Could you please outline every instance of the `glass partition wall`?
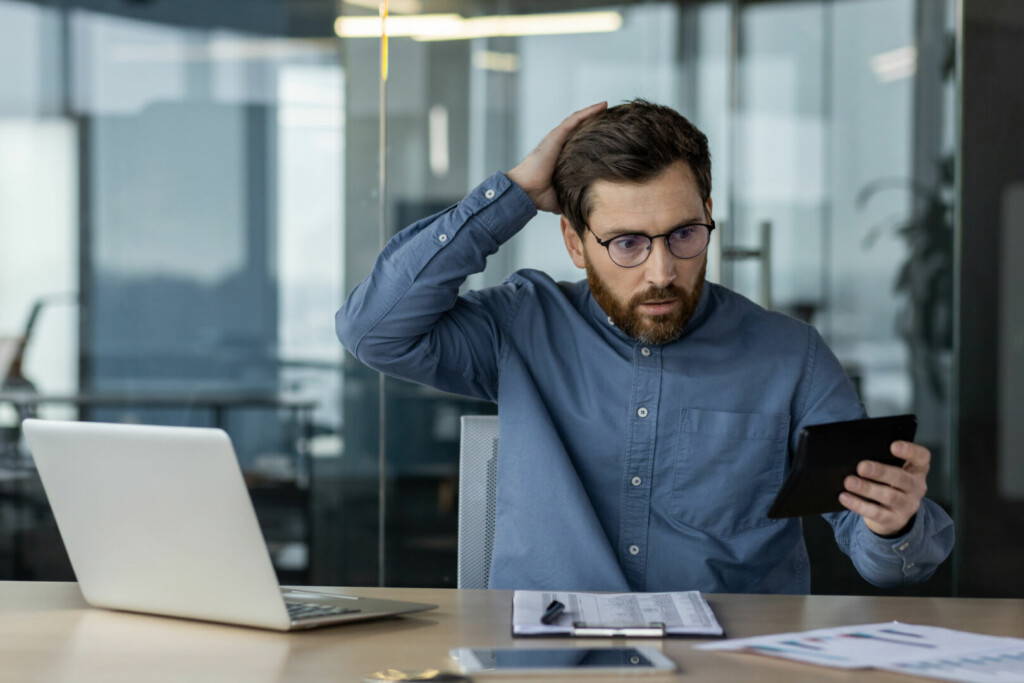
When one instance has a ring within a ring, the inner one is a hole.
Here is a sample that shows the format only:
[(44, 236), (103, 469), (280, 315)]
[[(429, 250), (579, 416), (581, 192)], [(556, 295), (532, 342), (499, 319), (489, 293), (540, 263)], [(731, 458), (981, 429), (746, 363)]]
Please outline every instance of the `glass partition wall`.
[[(614, 103), (638, 97), (674, 106), (708, 134), (713, 158), (716, 229), (708, 276), (762, 304), (815, 324), (851, 374), (870, 415), (917, 412), (921, 439), (935, 453), (930, 495), (951, 510), (956, 502), (951, 444), (954, 100), (952, 0), (728, 0), (673, 2), (390, 0), (176, 4), (0, 1), (0, 176), (0, 456), (0, 578), (67, 578), (68, 566), (16, 426), (23, 415), (224, 427), (231, 434), (280, 576), (295, 583), (454, 586), (456, 566), (459, 417), (495, 412), (492, 405), (378, 375), (345, 354), (334, 338), (332, 315), (348, 292), (366, 275), (383, 243), (405, 225), (455, 203), (491, 172), (510, 168), (569, 112), (602, 99)], [(517, 268), (539, 268), (564, 281), (583, 278), (565, 254), (554, 215), (539, 215), (465, 284), (468, 289), (496, 284)], [(838, 553), (822, 523), (807, 521), (816, 592), (872, 592)], [(949, 593), (953, 587), (950, 564), (917, 593)]]
[(230, 431), (277, 568), (284, 580), (312, 580), (315, 516), (310, 460), (340, 454), (340, 349), (334, 341), (330, 314), (341, 291), (343, 76), (337, 40), (329, 34), (334, 8), (323, 7), (323, 36), (289, 35), (300, 19), (267, 2), (264, 11), (241, 11), (244, 3), (211, 3), (184, 8), (133, 3), (32, 3), (0, 1), (0, 54), (5, 76), (0, 88), (0, 259), (0, 365), (3, 474), (0, 478), (0, 570), (4, 578), (67, 578), (71, 573), (18, 429), (19, 418), (31, 415), (111, 421), (222, 427)]
[[(349, 175), (348, 196), (379, 192), (379, 207), (348, 205), (349, 226), (380, 221), (378, 234), (347, 231), (346, 288), (356, 285), (370, 268), (370, 253), (403, 226), (454, 203), (495, 170), (510, 168), (568, 113), (597, 101), (619, 102), (638, 97), (671, 105), (693, 120), (711, 139), (717, 231), (711, 247), (709, 277), (764, 305), (814, 324), (840, 358), (871, 416), (916, 412), (920, 421), (919, 440), (934, 452), (931, 496), (952, 511), (954, 496), (950, 427), (953, 243), (951, 162), (954, 150), (953, 3), (899, 0), (600, 3), (567, 1), (532, 9), (522, 2), (464, 3), (379, 3), (338, 23), (350, 71), (346, 100), (359, 103), (360, 117), (376, 104), (378, 120), (360, 119), (366, 134), (381, 146), (347, 162), (362, 167), (375, 151), (384, 167), (383, 184), (369, 174)], [(350, 361), (347, 379), (362, 387), (347, 403), (349, 416), (369, 410), (367, 395), (376, 389), (377, 433), (347, 438), (373, 473), (363, 491), (378, 498), (377, 577), (382, 583), (452, 585), (454, 569), (458, 415), (493, 412), (493, 407), (377, 375)], [(495, 285), (518, 268), (538, 268), (567, 281), (583, 277), (563, 251), (556, 215), (541, 214), (490, 258), (486, 271), (469, 279), (467, 288)], [(837, 549), (823, 520), (806, 522), (816, 592), (874, 593)], [(947, 594), (953, 589), (951, 562), (930, 582), (909, 592)], [(570, 13), (553, 24), (549, 12)], [(410, 500), (430, 503), (418, 511)]]

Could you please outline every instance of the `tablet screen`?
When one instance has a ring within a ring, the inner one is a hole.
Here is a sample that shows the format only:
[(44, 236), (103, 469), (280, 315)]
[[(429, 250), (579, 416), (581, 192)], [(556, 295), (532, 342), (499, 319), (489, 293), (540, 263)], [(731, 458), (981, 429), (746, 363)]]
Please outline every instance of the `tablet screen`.
[(538, 669), (639, 668), (652, 667), (653, 663), (635, 648), (566, 648), (562, 649), (473, 649), (472, 651), (485, 669)]

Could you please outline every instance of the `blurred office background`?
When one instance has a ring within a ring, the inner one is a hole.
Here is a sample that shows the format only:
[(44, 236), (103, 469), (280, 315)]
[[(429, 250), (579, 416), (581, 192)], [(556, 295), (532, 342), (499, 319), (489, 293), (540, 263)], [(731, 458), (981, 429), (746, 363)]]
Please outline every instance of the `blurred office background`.
[[(917, 412), (920, 440), (934, 453), (929, 493), (959, 522), (956, 555), (932, 580), (907, 594), (1020, 595), (1024, 568), (1024, 286), (1016, 263), (1024, 257), (1024, 155), (1018, 135), (1024, 104), (1017, 66), (1024, 60), (1024, 4), (993, 0), (692, 0), (606, 3), (601, 0), (389, 0), (389, 38), (382, 39), (378, 0), (0, 0), (0, 561), (0, 579), (65, 579), (73, 577), (17, 424), (25, 416), (224, 427), (232, 436), (276, 565), (284, 582), (350, 585), (455, 586), (459, 416), (494, 412), (494, 406), (376, 375), (346, 354), (333, 337), (333, 314), (348, 291), (366, 275), (383, 241), (409, 222), (452, 204), (493, 171), (508, 169), (566, 114), (591, 102), (642, 97), (676, 107), (709, 134), (718, 230), (710, 252), (709, 276), (759, 302), (815, 324), (846, 367), (871, 415)], [(555, 216), (541, 215), (503, 248), (467, 286), (495, 285), (516, 268), (541, 268), (561, 280), (581, 278), (563, 253)], [(806, 520), (815, 593), (875, 593), (838, 552), (823, 521)]]

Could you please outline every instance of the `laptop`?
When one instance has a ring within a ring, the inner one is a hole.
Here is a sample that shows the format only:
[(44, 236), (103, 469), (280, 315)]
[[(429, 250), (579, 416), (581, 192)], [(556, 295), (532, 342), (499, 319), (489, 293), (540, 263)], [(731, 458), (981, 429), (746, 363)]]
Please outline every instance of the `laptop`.
[(88, 423), (26, 419), (22, 428), (85, 600), (92, 606), (287, 631), (431, 610), (435, 605), (366, 598), (313, 589), (280, 587), (229, 437), (218, 429)]

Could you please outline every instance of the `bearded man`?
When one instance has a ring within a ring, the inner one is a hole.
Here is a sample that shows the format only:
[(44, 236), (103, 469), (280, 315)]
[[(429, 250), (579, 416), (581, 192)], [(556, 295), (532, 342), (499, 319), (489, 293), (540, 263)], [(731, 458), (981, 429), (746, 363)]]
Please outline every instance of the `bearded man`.
[[(492, 588), (575, 590), (807, 593), (811, 584), (800, 520), (767, 518), (766, 513), (783, 480), (799, 433), (807, 425), (862, 418), (865, 414), (852, 385), (815, 329), (705, 280), (708, 244), (714, 229), (708, 139), (685, 118), (670, 108), (637, 100), (619, 106), (593, 105), (566, 118), (513, 170), (491, 176), (454, 207), (407, 227), (388, 243), (367, 279), (354, 290), (336, 317), (338, 338), (361, 362), (390, 375), (497, 402), (500, 424), (496, 529), (490, 578)], [(954, 540), (952, 520), (925, 495), (930, 453), (921, 445), (895, 441), (891, 453), (906, 462), (902, 468), (864, 460), (839, 497), (845, 511), (825, 515), (839, 545), (867, 581), (884, 587), (923, 581), (947, 558)], [(519, 270), (499, 286), (458, 295), (466, 276), (484, 270), (486, 258), (527, 224), (539, 210), (560, 213), (565, 249), (587, 280), (565, 284), (535, 270)]]

